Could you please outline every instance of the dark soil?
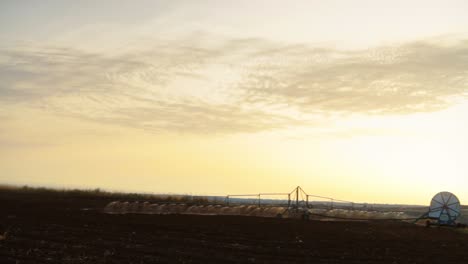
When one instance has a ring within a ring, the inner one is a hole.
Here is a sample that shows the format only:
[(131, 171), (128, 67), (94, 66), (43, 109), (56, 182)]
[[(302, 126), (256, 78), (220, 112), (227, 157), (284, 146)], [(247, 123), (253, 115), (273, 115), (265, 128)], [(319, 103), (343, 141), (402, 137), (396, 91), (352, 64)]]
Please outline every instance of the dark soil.
[(0, 240), (0, 263), (468, 263), (468, 235), (449, 228), (428, 228), (401, 222), (328, 222), (234, 216), (143, 215), (109, 215), (99, 212), (108, 202), (110, 198), (89, 196), (85, 197), (69, 195), (37, 194), (6, 191), (0, 193), (0, 215), (1, 233), (7, 229), (6, 239)]

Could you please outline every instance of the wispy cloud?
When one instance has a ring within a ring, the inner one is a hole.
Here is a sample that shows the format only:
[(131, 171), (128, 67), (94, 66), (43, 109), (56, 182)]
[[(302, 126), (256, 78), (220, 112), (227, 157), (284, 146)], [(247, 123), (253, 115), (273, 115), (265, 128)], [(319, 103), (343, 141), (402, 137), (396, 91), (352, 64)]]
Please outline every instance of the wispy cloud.
[(20, 48), (4, 48), (0, 50), (0, 101), (4, 104), (22, 104), (80, 118), (158, 131), (162, 130), (201, 133), (223, 133), (252, 132), (308, 124), (313, 124), (314, 116), (332, 113), (344, 113), (401, 114), (442, 109), (450, 105), (450, 98), (466, 97), (468, 90), (468, 40), (450, 42), (422, 41), (390, 47), (383, 47), (370, 50), (344, 51), (312, 47), (307, 45), (283, 45), (260, 39), (243, 39), (207, 41), (203, 36), (192, 35), (183, 40), (171, 41), (156, 40), (139, 48), (130, 49), (115, 55), (95, 54), (67, 48), (29, 46)]
[(466, 96), (468, 89), (468, 41), (463, 41), (442, 45), (422, 41), (394, 47), (386, 47), (370, 50), (349, 52), (314, 49), (306, 47), (293, 47), (283, 50), (269, 52), (262, 55), (266, 58), (278, 56), (284, 58), (285, 64), (274, 63), (276, 60), (252, 70), (242, 85), (248, 100), (272, 104), (285, 103), (298, 107), (303, 111), (328, 111), (374, 113), (410, 113), (418, 111), (431, 111), (447, 107), (450, 103), (449, 98), (460, 96)]

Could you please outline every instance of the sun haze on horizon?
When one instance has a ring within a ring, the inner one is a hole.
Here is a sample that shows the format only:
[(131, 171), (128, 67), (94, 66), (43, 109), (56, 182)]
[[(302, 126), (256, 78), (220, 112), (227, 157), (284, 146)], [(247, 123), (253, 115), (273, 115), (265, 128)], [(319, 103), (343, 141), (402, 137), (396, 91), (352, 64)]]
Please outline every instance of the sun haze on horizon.
[(235, 193), (285, 192), (300, 184), (307, 193), (361, 202), (427, 204), (436, 192), (453, 191), (463, 202), (468, 202), (468, 72), (468, 5), (466, 1), (294, 1), (288, 5), (281, 1), (12, 1), (0, 2), (0, 183), (75, 188), (101, 188), (109, 190), (214, 195)]

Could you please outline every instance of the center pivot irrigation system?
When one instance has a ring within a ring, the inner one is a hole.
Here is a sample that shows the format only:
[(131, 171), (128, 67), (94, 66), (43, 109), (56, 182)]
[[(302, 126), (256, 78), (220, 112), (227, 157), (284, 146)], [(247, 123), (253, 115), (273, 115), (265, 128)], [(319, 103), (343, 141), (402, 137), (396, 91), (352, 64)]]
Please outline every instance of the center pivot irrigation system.
[(339, 208), (351, 209), (353, 210), (357, 208), (362, 209), (367, 209), (371, 207), (366, 203), (357, 203), (350, 201), (336, 199), (329, 197), (308, 194), (299, 186), (298, 186), (288, 193), (269, 193), (247, 194), (233, 194), (227, 195), (225, 201), (227, 205), (234, 205), (248, 203), (254, 204), (258, 206), (286, 206), (288, 210), (306, 210), (312, 208), (334, 209)]

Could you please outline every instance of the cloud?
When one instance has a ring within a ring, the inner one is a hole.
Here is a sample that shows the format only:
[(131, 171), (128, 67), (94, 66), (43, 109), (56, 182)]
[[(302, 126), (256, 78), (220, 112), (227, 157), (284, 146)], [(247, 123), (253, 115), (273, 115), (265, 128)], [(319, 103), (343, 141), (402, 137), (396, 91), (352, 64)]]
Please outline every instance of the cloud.
[[(305, 47), (294, 47), (281, 51), (274, 51), (261, 55), (267, 57), (283, 56), (285, 63), (275, 63), (275, 59), (264, 65), (255, 67), (241, 85), (247, 99), (252, 102), (261, 102), (271, 104), (285, 103), (298, 107), (304, 112), (317, 111), (372, 113), (388, 114), (421, 112), (438, 110), (448, 106), (452, 97), (467, 96), (468, 86), (468, 41), (462, 41), (446, 45), (440, 45), (422, 41), (394, 47), (387, 47), (370, 50), (349, 52), (329, 50), (318, 50)], [(294, 55), (287, 54), (294, 51)]]
[[(59, 114), (101, 122), (105, 122), (156, 131), (163, 130), (198, 133), (217, 133), (250, 132), (283, 127), (296, 121), (291, 117), (269, 113), (260, 109), (249, 108), (230, 102), (217, 102), (206, 97), (207, 93), (216, 95), (216, 91), (207, 90), (204, 95), (199, 93), (202, 87), (189, 87), (194, 81), (202, 85), (209, 82), (200, 71), (210, 63), (206, 60), (212, 60), (221, 55), (215, 51), (183, 46), (174, 46), (166, 44), (154, 45), (151, 50), (141, 50), (127, 54), (118, 54), (112, 57), (99, 54), (92, 54), (65, 48), (43, 48), (31, 47), (21, 50), (3, 49), (0, 54), (0, 75), (6, 77), (0, 85), (0, 99), (3, 103), (20, 104), (43, 109)], [(187, 87), (182, 89), (171, 84), (177, 80), (185, 80)]]
[(140, 47), (131, 48), (114, 54), (91, 53), (64, 47), (50, 47), (31, 46), (0, 49), (0, 101), (4, 104), (21, 104), (79, 118), (122, 125), (154, 131), (173, 131), (197, 133), (225, 133), (254, 132), (295, 126), (316, 124), (316, 117), (332, 113), (351, 114), (404, 114), (439, 110), (449, 106), (452, 98), (465, 97), (468, 93), (468, 40), (448, 42), (430, 40), (365, 50), (347, 51), (313, 47), (304, 44), (284, 45), (260, 39), (215, 39), (199, 34), (175, 41), (155, 40)]

